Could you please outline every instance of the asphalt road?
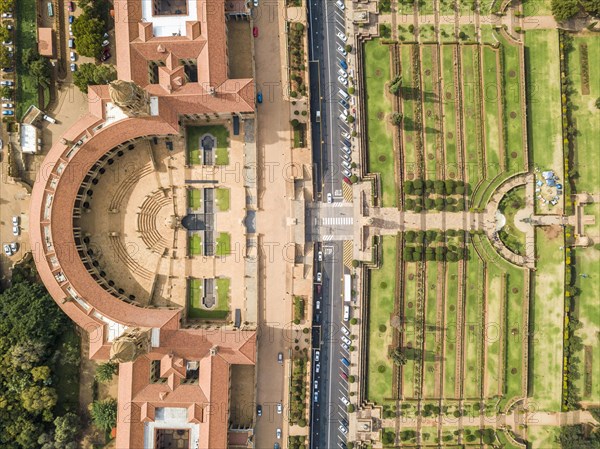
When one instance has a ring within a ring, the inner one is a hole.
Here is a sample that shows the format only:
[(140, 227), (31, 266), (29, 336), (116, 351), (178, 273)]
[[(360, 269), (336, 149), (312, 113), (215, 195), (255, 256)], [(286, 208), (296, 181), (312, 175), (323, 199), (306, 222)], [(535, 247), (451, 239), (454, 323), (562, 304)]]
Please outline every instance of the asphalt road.
[[(322, 241), (326, 233), (332, 238), (316, 245), (315, 255), (322, 251), (323, 261), (315, 260), (316, 272), (321, 273), (322, 281), (314, 286), (313, 357), (311, 395), (311, 424), (310, 445), (311, 449), (327, 449), (342, 448), (346, 439), (339, 429), (340, 424), (347, 424), (346, 408), (339, 397), (348, 398), (347, 383), (342, 374), (348, 372), (340, 359), (349, 355), (341, 346), (340, 333), (343, 311), (343, 283), (344, 267), (342, 257), (342, 235), (333, 228), (345, 221), (341, 217), (347, 207), (338, 208), (323, 204), (321, 208), (316, 208), (306, 215), (321, 225), (318, 234)], [(344, 59), (337, 49), (345, 44), (336, 36), (338, 31), (344, 31), (343, 12), (331, 1), (309, 0), (309, 48), (311, 95), (311, 110), (313, 123), (317, 122), (316, 111), (320, 111), (320, 126), (313, 126), (312, 143), (315, 168), (315, 190), (317, 199), (325, 202), (330, 194), (334, 205), (342, 201), (342, 168), (341, 147), (343, 143), (341, 133), (348, 130), (346, 124), (338, 118), (342, 110), (340, 90), (345, 88), (338, 80), (339, 60)], [(331, 233), (327, 232), (327, 225), (331, 225)]]

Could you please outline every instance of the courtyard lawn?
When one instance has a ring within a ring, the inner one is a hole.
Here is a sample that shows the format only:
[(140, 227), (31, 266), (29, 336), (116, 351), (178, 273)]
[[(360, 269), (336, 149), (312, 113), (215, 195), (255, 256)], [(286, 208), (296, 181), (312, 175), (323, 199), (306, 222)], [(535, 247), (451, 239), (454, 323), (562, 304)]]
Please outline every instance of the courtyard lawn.
[(498, 39), (501, 43), (504, 57), (503, 72), (503, 99), (504, 109), (503, 114), (506, 125), (506, 142), (505, 167), (512, 172), (526, 171), (524, 156), (524, 152), (525, 144), (524, 140), (526, 136), (523, 129), (523, 122), (524, 100), (521, 94), (521, 88), (522, 82), (519, 62), (521, 57), (521, 54), (518, 47), (505, 39), (498, 33)]
[(201, 255), (202, 253), (202, 239), (200, 235), (200, 234), (195, 233), (189, 236), (189, 251), (191, 255)]
[(215, 312), (216, 310), (227, 313), (229, 312), (230, 286), (231, 280), (228, 278), (216, 278), (217, 298), (217, 303), (215, 307)]
[(457, 157), (458, 147), (457, 122), (456, 118), (457, 108), (456, 87), (454, 84), (454, 63), (455, 65), (454, 50), (455, 46), (447, 45), (441, 46), (442, 65), (443, 95), (444, 125), (444, 134), (443, 138), (445, 146), (446, 178), (450, 178), (457, 179), (462, 178), (462, 174), (458, 174)]
[(560, 449), (561, 445), (557, 440), (560, 433), (560, 427), (556, 426), (529, 426), (527, 431), (528, 441), (530, 444), (531, 449)]
[(525, 342), (524, 339), (529, 323), (524, 321), (525, 316), (523, 308), (528, 306), (529, 297), (525, 296), (526, 276), (525, 271), (516, 267), (512, 267), (508, 274), (505, 288), (506, 294), (506, 311), (505, 313), (506, 321), (503, 326), (503, 331), (505, 340), (504, 383), (504, 392), (507, 400), (524, 395), (522, 378), (528, 374), (523, 372), (523, 351)]
[[(579, 175), (576, 181), (577, 191), (598, 192), (598, 173), (600, 173), (600, 159), (597, 155), (598, 145), (598, 110), (595, 104), (596, 100), (600, 95), (600, 71), (594, 68), (594, 61), (600, 61), (600, 36), (596, 34), (587, 34), (583, 36), (573, 38), (573, 51), (568, 54), (568, 66), (574, 92), (570, 97), (573, 104), (572, 116), (577, 130), (577, 135), (575, 139), (575, 169)], [(588, 59), (587, 68), (582, 55), (587, 49)], [(590, 79), (585, 83), (585, 73)]]
[[(404, 283), (405, 292), (404, 299), (404, 311), (405, 329), (403, 337), (403, 347), (416, 347), (415, 310), (417, 306), (417, 268), (417, 264), (413, 262), (404, 262), (404, 270), (405, 274)], [(407, 362), (403, 367), (402, 386), (403, 394), (405, 398), (415, 398), (415, 366), (419, 361), (419, 357), (414, 354), (409, 354)]]
[(525, 207), (525, 186), (519, 186), (508, 192), (501, 200), (499, 206), (499, 211), (503, 214), (506, 219), (506, 223), (499, 233), (499, 236), (503, 243), (515, 254), (525, 254), (526, 235), (518, 229), (515, 219), (516, 213), (520, 210)]
[(203, 286), (203, 280), (194, 278), (189, 280), (188, 289), (188, 303), (187, 316), (190, 318), (201, 318), (203, 310), (201, 302)]
[(381, 44), (378, 38), (364, 43), (364, 58), (366, 93), (366, 106), (369, 164), (369, 171), (381, 173), (382, 193), (382, 203), (384, 207), (396, 206), (397, 200), (395, 183), (393, 142), (391, 126), (388, 122), (388, 117), (392, 112), (392, 105), (387, 95), (386, 83), (390, 82), (390, 56), (389, 47)]
[(217, 204), (219, 211), (224, 212), (230, 209), (230, 188), (216, 188), (216, 198)]
[(216, 256), (225, 256), (231, 254), (231, 236), (228, 232), (219, 233), (216, 242)]
[(447, 267), (445, 301), (445, 322), (443, 339), (445, 344), (444, 361), (444, 385), (443, 398), (455, 398), (456, 377), (457, 358), (457, 344), (460, 344), (457, 340), (458, 300), (458, 284), (463, 281), (458, 279), (458, 271), (459, 263), (448, 263)]
[(425, 325), (425, 351), (423, 356), (424, 360), (423, 385), (423, 397), (436, 397), (435, 386), (439, 373), (435, 368), (436, 364), (435, 360), (441, 355), (441, 350), (438, 350), (436, 336), (438, 327), (437, 318), (437, 299), (438, 285), (442, 284), (438, 277), (438, 265), (444, 267), (436, 262), (427, 262)]
[(215, 161), (216, 165), (227, 165), (229, 161), (228, 149), (229, 145), (229, 132), (225, 126), (221, 125), (212, 125), (208, 126), (190, 126), (186, 127), (186, 147), (189, 163), (193, 165), (197, 165), (202, 163), (200, 155), (200, 140), (204, 134), (210, 134), (216, 138)]
[(559, 412), (561, 409), (563, 342), (564, 288), (564, 250), (560, 248), (565, 244), (562, 228), (556, 227), (536, 227), (536, 253), (537, 261), (534, 282), (534, 296), (532, 308), (530, 315), (533, 325), (530, 330), (533, 334), (530, 350), (530, 382), (533, 399), (539, 410)]
[[(600, 309), (598, 305), (598, 293), (600, 289), (600, 252), (592, 247), (587, 248), (579, 248), (574, 251), (575, 257), (575, 271), (576, 277), (575, 286), (580, 289), (580, 294), (576, 300), (578, 306), (576, 310), (578, 318), (582, 324), (582, 328), (576, 331), (576, 335), (581, 336), (584, 347), (577, 356), (579, 360), (579, 369), (580, 379), (576, 381), (579, 387), (582, 399), (586, 401), (597, 401), (600, 396), (600, 382), (599, 378), (600, 368), (600, 347), (597, 343), (597, 336), (600, 332)], [(597, 205), (590, 205), (585, 208), (585, 214), (591, 214), (591, 209), (595, 209), (596, 225), (587, 227), (586, 232), (593, 232), (595, 227), (596, 236), (600, 225), (600, 212)], [(588, 277), (581, 277), (582, 273)]]
[(15, 55), (17, 79), (16, 82), (16, 104), (15, 117), (18, 122), (31, 104), (39, 107), (39, 85), (36, 79), (22, 63), (23, 59), (23, 52), (27, 49), (31, 49), (37, 52), (37, 17), (36, 8), (37, 2), (34, 0), (21, 0), (15, 2), (16, 10), (15, 15), (19, 18), (15, 22)]
[(465, 165), (466, 177), (465, 181), (470, 183), (473, 189), (481, 179), (482, 163), (480, 155), (484, 153), (481, 147), (480, 131), (482, 126), (481, 121), (480, 99), (479, 88), (480, 81), (479, 74), (479, 66), (475, 61), (476, 54), (481, 50), (479, 46), (462, 45), (460, 48), (462, 60), (462, 65), (463, 119), (464, 141), (463, 146), (465, 150)]
[(464, 309), (465, 313), (464, 340), (464, 354), (465, 360), (463, 380), (463, 392), (466, 398), (471, 398), (475, 399), (481, 397), (481, 391), (483, 360), (481, 360), (482, 338), (482, 322), (485, 285), (483, 285), (484, 273), (483, 263), (473, 246), (469, 246), (469, 251), (470, 257), (466, 265), (466, 271), (467, 277), (466, 300)]
[(421, 74), (423, 86), (423, 101), (424, 123), (426, 166), (426, 174), (425, 178), (435, 180), (436, 176), (437, 152), (439, 131), (436, 118), (439, 116), (439, 99), (435, 97), (434, 86), (434, 78), (437, 82), (437, 74), (434, 68), (434, 56), (437, 52), (436, 46), (428, 45), (424, 45), (420, 47), (421, 49)]
[(501, 375), (503, 371), (503, 358), (500, 352), (505, 330), (504, 324), (505, 302), (505, 278), (504, 273), (499, 266), (492, 264), (487, 264), (487, 273), (485, 326), (486, 332), (484, 343), (486, 347), (485, 371), (486, 389), (484, 392), (484, 397), (491, 398), (496, 396), (502, 392), (501, 379)]
[[(525, 36), (525, 60), (528, 83), (527, 88), (528, 120), (530, 151), (534, 165), (543, 170), (554, 170), (562, 179), (563, 169), (563, 150), (562, 141), (560, 75), (559, 61), (558, 32), (554, 30), (533, 30), (527, 32)], [(556, 213), (556, 209), (551, 209), (550, 213)], [(540, 208), (542, 213), (548, 208)]]
[(526, 17), (533, 16), (538, 16), (545, 15), (552, 16), (551, 5), (551, 0), (523, 0), (523, 12)]
[(412, 62), (412, 53), (410, 45), (402, 45), (400, 48), (400, 57), (402, 76), (402, 111), (404, 116), (402, 132), (403, 142), (403, 152), (405, 169), (405, 173), (408, 179), (412, 179), (412, 174), (416, 172), (419, 161), (418, 150), (416, 147), (416, 134), (414, 130), (415, 118), (415, 100), (417, 96), (416, 90), (413, 79)]
[(201, 190), (197, 189), (188, 189), (188, 207), (195, 210), (200, 209), (201, 205)]
[[(384, 236), (382, 240), (382, 253), (383, 257), (381, 269), (370, 271), (369, 333), (367, 397), (370, 401), (382, 404), (384, 400), (392, 397), (392, 365), (388, 357), (388, 347), (392, 342), (392, 329), (390, 325), (390, 317), (394, 310), (394, 294), (397, 263), (396, 238), (392, 236)], [(385, 368), (383, 373), (379, 371), (381, 365)]]

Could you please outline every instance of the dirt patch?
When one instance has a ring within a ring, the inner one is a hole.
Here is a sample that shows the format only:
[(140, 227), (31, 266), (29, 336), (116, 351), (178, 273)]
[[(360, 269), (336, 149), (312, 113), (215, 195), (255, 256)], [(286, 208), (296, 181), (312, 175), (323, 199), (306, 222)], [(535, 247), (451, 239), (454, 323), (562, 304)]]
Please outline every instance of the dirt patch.
[(429, 160), (433, 160), (434, 159), (434, 155), (432, 153), (428, 153), (427, 157), (428, 157)]
[(234, 425), (245, 426), (251, 426), (253, 420), (254, 408), (246, 406), (254, 401), (254, 381), (255, 373), (253, 365), (232, 365), (231, 370), (231, 386), (230, 419)]
[(450, 311), (455, 311), (455, 307), (454, 305), (450, 305), (449, 308)]
[(410, 310), (413, 306), (413, 303), (412, 302), (408, 302), (407, 306)]
[(407, 143), (412, 143), (413, 139), (412, 140), (412, 136), (408, 135), (410, 136), (406, 136)]
[(510, 113), (510, 118), (515, 119), (517, 116), (516, 112), (512, 111)]
[(509, 73), (508, 73), (511, 78), (514, 78), (516, 76), (516, 72), (514, 70), (510, 70)]
[(456, 176), (457, 175), (453, 172), (450, 172), (449, 175), (450, 178), (454, 179)]
[(432, 115), (432, 111), (431, 110), (427, 110), (426, 112), (426, 116), (429, 117), (433, 116)]
[(431, 74), (431, 70), (430, 69), (426, 69), (425, 71), (425, 75), (428, 76), (432, 75)]
[(449, 139), (453, 139), (453, 133), (451, 132), (447, 132), (447, 138)]
[(378, 158), (379, 161), (381, 162), (385, 162), (387, 158), (386, 157), (385, 155), (380, 155)]
[(415, 278), (414, 273), (413, 275), (412, 273), (408, 275), (408, 280), (410, 281), (414, 280), (414, 276)]
[(517, 153), (515, 152), (511, 152), (511, 158), (515, 159), (516, 157), (517, 159)]
[(449, 100), (452, 99), (452, 93), (450, 92), (446, 92), (445, 94), (445, 98)]
[(552, 240), (557, 238), (561, 235), (562, 229), (559, 225), (553, 225), (549, 226), (545, 226), (541, 227), (541, 229), (548, 240)]
[(382, 70), (380, 69), (376, 69), (374, 73), (374, 76), (378, 78), (380, 78), (382, 75)]
[(413, 342), (408, 342), (406, 346), (407, 346), (408, 349), (412, 349), (413, 344), (411, 343)]
[(454, 349), (454, 343), (449, 343), (448, 346), (449, 349), (452, 350)]
[(379, 112), (377, 113), (377, 117), (379, 120), (383, 120), (385, 117), (385, 113), (383, 112)]
[(517, 374), (517, 370), (516, 368), (512, 368), (511, 370), (511, 374)]
[(414, 173), (410, 172), (408, 174), (407, 172), (406, 178), (410, 180), (414, 179)]
[(519, 291), (519, 289), (517, 288), (513, 288), (512, 291), (513, 294), (517, 294)]

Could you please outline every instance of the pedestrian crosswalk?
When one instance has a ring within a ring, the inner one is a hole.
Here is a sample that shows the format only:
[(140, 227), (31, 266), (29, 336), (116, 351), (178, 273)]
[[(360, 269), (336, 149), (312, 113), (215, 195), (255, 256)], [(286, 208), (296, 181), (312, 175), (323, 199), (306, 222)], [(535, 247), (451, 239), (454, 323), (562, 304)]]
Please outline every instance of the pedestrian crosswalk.
[(329, 225), (327, 226), (336, 225), (352, 225), (353, 223), (353, 217), (323, 217), (325, 218), (321, 218), (321, 225)]

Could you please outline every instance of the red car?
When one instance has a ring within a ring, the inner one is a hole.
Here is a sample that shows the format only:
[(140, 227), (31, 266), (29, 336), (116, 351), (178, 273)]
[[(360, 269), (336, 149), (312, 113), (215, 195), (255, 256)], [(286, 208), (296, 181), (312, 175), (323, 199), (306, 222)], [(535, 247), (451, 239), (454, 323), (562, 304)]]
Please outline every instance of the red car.
[(346, 183), (350, 185), (352, 185), (352, 184), (351, 180), (347, 177), (345, 177), (344, 176), (343, 181)]
[(253, 33), (254, 38), (257, 38), (259, 33), (258, 29), (257, 27), (253, 27), (252, 33)]
[(68, 4), (68, 8), (69, 12), (73, 12), (75, 8), (74, 2), (73, 1), (69, 1)]
[(340, 371), (340, 373), (341, 377), (345, 379), (346, 380), (348, 380), (348, 376), (342, 371)]

